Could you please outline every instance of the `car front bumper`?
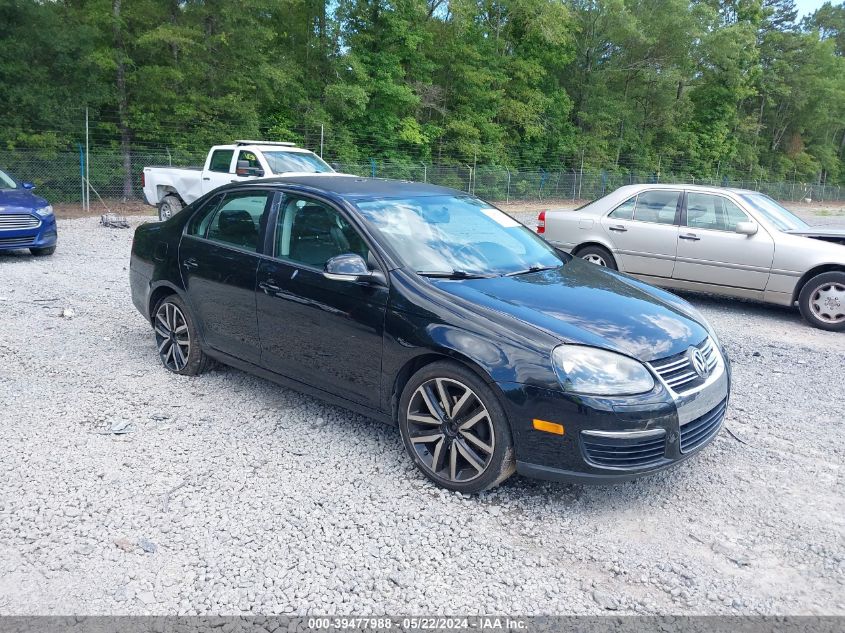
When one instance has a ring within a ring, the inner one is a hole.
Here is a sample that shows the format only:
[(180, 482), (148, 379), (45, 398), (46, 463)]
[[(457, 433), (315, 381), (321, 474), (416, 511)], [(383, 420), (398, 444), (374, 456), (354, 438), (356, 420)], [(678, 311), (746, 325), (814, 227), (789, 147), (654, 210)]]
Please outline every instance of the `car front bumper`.
[[(525, 476), (556, 481), (603, 484), (631, 480), (669, 468), (695, 455), (713, 440), (720, 430), (727, 411), (730, 389), (730, 363), (721, 349), (718, 365), (701, 387), (683, 394), (676, 393), (658, 378), (656, 387), (651, 393), (625, 398), (603, 398), (583, 396), (515, 383), (498, 383), (504, 395), (515, 447), (517, 472)], [(534, 429), (535, 418), (564, 426), (563, 436)]]
[(38, 221), (38, 225), (21, 228), (4, 228), (0, 225), (0, 250), (6, 250), (36, 248), (44, 248), (55, 246), (57, 242), (57, 230), (55, 216), (43, 218), (31, 213), (31, 217)]

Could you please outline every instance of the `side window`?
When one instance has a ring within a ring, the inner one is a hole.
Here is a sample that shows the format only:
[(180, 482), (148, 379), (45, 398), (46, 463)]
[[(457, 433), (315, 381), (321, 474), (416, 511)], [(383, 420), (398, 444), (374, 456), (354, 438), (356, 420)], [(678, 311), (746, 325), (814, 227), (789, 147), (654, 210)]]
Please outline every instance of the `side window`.
[(224, 196), (218, 195), (211, 198), (203, 204), (191, 220), (187, 228), (187, 234), (197, 236), (204, 237), (206, 233), (208, 225), (213, 217), (215, 209), (218, 207)]
[(323, 268), (328, 260), (337, 255), (352, 253), (357, 254), (368, 261), (369, 251), (364, 241), (343, 215), (328, 205), (307, 198), (289, 197), (279, 213), (275, 236), (275, 253), (277, 257), (313, 267)]
[(686, 223), (688, 227), (693, 228), (722, 230), (723, 226), (721, 222), (720, 214), (717, 211), (717, 205), (720, 199), (710, 194), (706, 194), (694, 192), (688, 192), (686, 204)]
[(726, 230), (731, 231), (736, 231), (736, 225), (740, 222), (748, 222), (750, 219), (746, 213), (742, 211), (740, 207), (730, 200), (726, 198), (722, 198), (725, 223)]
[(694, 192), (687, 192), (687, 226), (693, 228), (726, 231), (734, 231), (737, 223), (748, 220), (748, 216), (733, 202), (723, 196)]
[(262, 191), (251, 191), (227, 195), (207, 224), (207, 239), (257, 252), (259, 244), (259, 236), (263, 234), (269, 209), (270, 192)]
[(246, 161), (248, 163), (245, 167), (252, 168), (261, 168), (260, 162), (257, 157), (254, 153), (249, 151), (241, 150), (238, 157), (238, 164), (242, 161)]
[(234, 150), (215, 150), (212, 155), (209, 167), (209, 171), (228, 173), (230, 169), (231, 161), (234, 154)]
[(636, 200), (636, 195), (616, 207), (608, 216), (619, 220), (620, 219), (631, 220), (632, 218)]
[(674, 224), (679, 196), (680, 192), (676, 191), (662, 190), (643, 191), (638, 195), (634, 215), (634, 219), (639, 221), (662, 224)]

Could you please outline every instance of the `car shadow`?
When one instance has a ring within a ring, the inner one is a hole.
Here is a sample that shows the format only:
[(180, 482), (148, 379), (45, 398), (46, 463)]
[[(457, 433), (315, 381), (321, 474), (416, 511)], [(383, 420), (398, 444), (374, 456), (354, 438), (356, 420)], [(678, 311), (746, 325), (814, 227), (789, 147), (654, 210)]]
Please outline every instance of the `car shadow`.
[(671, 291), (699, 308), (718, 310), (744, 315), (759, 316), (765, 318), (781, 318), (799, 323), (803, 320), (797, 307), (786, 306), (768, 303), (752, 299), (727, 297), (713, 294), (676, 290)]

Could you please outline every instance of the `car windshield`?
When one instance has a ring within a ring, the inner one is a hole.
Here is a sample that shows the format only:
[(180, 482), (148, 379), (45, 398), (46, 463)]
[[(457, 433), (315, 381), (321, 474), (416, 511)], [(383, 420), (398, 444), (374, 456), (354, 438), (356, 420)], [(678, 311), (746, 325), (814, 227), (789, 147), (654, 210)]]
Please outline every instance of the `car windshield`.
[(562, 261), (553, 248), (524, 226), (501, 211), (474, 197), (467, 195), (438, 195), (398, 199), (382, 199), (359, 201), (357, 207), (366, 219), (390, 245), (407, 266), (422, 274), (438, 276), (488, 276), (513, 274), (560, 266)]
[(0, 189), (17, 189), (17, 184), (15, 180), (7, 174), (0, 169)]
[(271, 171), (275, 174), (290, 172), (321, 173), (329, 173), (334, 171), (331, 167), (316, 155), (311, 153), (278, 151), (263, 152)]
[(742, 194), (742, 198), (757, 212), (761, 214), (764, 218), (779, 230), (784, 231), (806, 228), (810, 225), (779, 204), (771, 198), (762, 194)]

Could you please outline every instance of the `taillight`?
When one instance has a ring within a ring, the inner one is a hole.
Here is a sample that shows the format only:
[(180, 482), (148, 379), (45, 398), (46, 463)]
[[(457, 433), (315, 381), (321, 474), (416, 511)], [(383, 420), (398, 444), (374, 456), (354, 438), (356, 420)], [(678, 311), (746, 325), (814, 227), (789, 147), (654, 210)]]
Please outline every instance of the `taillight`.
[(539, 235), (545, 233), (545, 221), (546, 211), (544, 210), (539, 213), (537, 218), (537, 222), (536, 231)]
[(144, 188), (145, 186), (145, 174), (142, 170), (141, 177), (141, 187)]

